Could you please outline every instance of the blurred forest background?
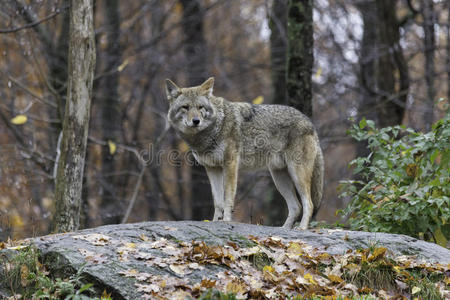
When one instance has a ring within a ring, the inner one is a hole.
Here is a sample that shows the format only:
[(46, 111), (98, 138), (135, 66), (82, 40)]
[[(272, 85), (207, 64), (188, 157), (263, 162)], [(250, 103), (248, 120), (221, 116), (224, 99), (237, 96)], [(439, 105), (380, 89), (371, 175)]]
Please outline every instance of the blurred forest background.
[[(133, 1), (95, 0), (95, 29), (97, 56), (83, 191), (82, 227), (89, 227), (126, 221), (212, 219), (213, 205), (208, 179), (202, 167), (191, 167), (184, 155), (168, 157), (169, 149), (177, 149), (189, 157), (187, 146), (166, 126), (167, 105), (163, 87), (165, 78), (170, 78), (181, 86), (196, 85), (211, 76), (215, 77), (215, 94), (235, 101), (262, 101), (266, 103), (288, 103), (286, 91), (286, 65), (288, 0), (137, 0)], [(347, 164), (358, 155), (367, 154), (366, 146), (357, 144), (345, 134), (353, 120), (372, 119), (380, 126), (402, 124), (423, 131), (429, 130), (432, 122), (444, 114), (444, 101), (437, 104), (439, 98), (449, 99), (450, 90), (450, 43), (449, 2), (444, 0), (315, 0), (313, 4), (314, 64), (312, 68), (313, 121), (318, 130), (326, 162), (324, 200), (316, 219), (336, 222), (335, 210), (345, 207), (345, 199), (339, 199), (336, 191), (339, 181), (353, 176)], [(67, 0), (2, 0), (0, 7), (0, 240), (49, 233), (54, 205), (55, 164), (66, 95), (69, 18)], [(267, 172), (240, 176), (234, 220), (253, 224), (281, 225), (287, 213), (286, 205), (275, 189)], [(124, 215), (130, 206), (129, 218)]]

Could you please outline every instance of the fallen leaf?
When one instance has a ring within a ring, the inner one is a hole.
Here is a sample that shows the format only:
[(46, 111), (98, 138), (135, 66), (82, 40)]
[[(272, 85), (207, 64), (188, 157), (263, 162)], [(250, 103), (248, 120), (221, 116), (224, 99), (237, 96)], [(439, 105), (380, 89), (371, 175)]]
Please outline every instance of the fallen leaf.
[(100, 298), (101, 300), (104, 299), (111, 299), (111, 294), (113, 293), (107, 293), (106, 289), (104, 289), (103, 293), (102, 293)]
[(150, 240), (145, 234), (141, 234), (139, 237), (142, 241), (146, 242)]
[(344, 281), (342, 278), (336, 275), (331, 274), (327, 276), (333, 283), (340, 283)]
[(368, 257), (368, 261), (373, 261), (383, 257), (385, 254), (387, 250), (387, 248), (383, 247), (377, 247), (379, 248), (375, 248), (370, 256)]
[(166, 226), (163, 228), (168, 231), (174, 231), (178, 230), (178, 228)]
[(127, 244), (126, 242), (124, 246), (127, 248), (134, 249), (136, 248), (136, 244), (131, 242), (128, 242)]
[(405, 290), (409, 287), (408, 286), (405, 282), (395, 279), (395, 281), (397, 285), (400, 289), (401, 290)]
[(89, 242), (93, 245), (98, 246), (103, 246), (108, 244), (111, 238), (108, 236), (101, 234), (93, 233), (95, 234), (77, 235), (71, 236), (73, 237), (71, 238), (84, 240)]
[(287, 249), (288, 252), (293, 254), (302, 255), (303, 253), (303, 249), (301, 245), (297, 243), (290, 243), (289, 247)]
[(203, 287), (207, 289), (210, 289), (214, 287), (215, 287), (216, 283), (216, 281), (215, 280), (211, 280), (207, 278), (203, 278), (200, 284), (202, 288)]
[(304, 275), (304, 277), (308, 282), (313, 284), (317, 284), (317, 283), (313, 278), (313, 276), (309, 273), (308, 273)]
[(26, 265), (22, 265), (20, 268), (20, 277), (21, 285), (22, 287), (26, 287), (28, 284), (28, 277), (30, 274), (28, 267)]
[(182, 265), (173, 264), (169, 265), (170, 270), (171, 270), (175, 273), (181, 276), (183, 276), (190, 273), (192, 271), (187, 270), (188, 265)]
[(276, 270), (272, 267), (273, 266), (267, 265), (263, 267), (263, 272), (267, 272), (272, 273)]
[(146, 293), (150, 293), (154, 292), (155, 293), (159, 293), (160, 291), (160, 287), (156, 284), (142, 284), (136, 283), (135, 286), (137, 287), (137, 291)]
[(419, 293), (421, 290), (421, 288), (420, 288), (416, 286), (412, 288), (411, 294), (414, 294), (412, 295)]
[(128, 270), (120, 271), (119, 274), (124, 275), (126, 277), (134, 277), (137, 273), (138, 275), (139, 271), (135, 269), (130, 269)]

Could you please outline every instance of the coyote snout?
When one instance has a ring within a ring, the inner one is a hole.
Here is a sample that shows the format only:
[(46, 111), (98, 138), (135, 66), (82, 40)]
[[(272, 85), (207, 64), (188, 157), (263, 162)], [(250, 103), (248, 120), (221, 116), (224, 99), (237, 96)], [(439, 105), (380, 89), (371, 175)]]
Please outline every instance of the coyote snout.
[[(291, 228), (303, 209), (303, 214), (299, 228), (306, 229), (313, 214), (318, 208), (322, 198), (324, 162), (317, 134), (310, 120), (300, 112), (292, 107), (277, 105), (253, 105), (241, 102), (230, 102), (212, 94), (214, 79), (210, 78), (201, 85), (188, 88), (181, 88), (171, 81), (166, 79), (166, 93), (170, 105), (168, 119), (172, 126), (190, 146), (197, 161), (204, 166), (211, 184), (215, 210), (213, 220), (231, 221), (237, 184), (238, 170), (244, 170), (264, 168), (268, 169), (280, 194), (285, 198), (289, 212), (283, 227)], [(297, 197), (301, 198), (301, 205)]]
[(193, 126), (198, 126), (200, 123), (200, 119), (196, 117), (195, 116), (192, 120)]

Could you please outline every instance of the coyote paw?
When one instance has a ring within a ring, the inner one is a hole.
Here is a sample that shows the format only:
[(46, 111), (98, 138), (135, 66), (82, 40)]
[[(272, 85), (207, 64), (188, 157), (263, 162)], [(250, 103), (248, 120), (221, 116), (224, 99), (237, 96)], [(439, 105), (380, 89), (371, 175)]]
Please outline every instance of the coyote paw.
[(297, 230), (306, 230), (308, 229), (308, 225), (306, 224), (301, 224), (298, 226), (294, 228)]
[(223, 214), (214, 214), (213, 221), (223, 221)]

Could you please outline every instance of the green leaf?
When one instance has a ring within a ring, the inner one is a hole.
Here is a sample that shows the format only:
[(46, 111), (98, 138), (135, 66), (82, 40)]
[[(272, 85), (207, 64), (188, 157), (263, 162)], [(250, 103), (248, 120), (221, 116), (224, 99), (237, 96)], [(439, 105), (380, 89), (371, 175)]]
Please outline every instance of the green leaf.
[(91, 283), (89, 283), (84, 285), (77, 291), (77, 294), (80, 294), (89, 289), (94, 285)]
[(433, 163), (434, 163), (435, 160), (439, 154), (440, 153), (438, 149), (437, 149), (434, 151), (433, 152), (430, 157), (430, 162)]
[(360, 129), (364, 129), (366, 127), (367, 123), (365, 118), (362, 118), (359, 123), (359, 127)]

